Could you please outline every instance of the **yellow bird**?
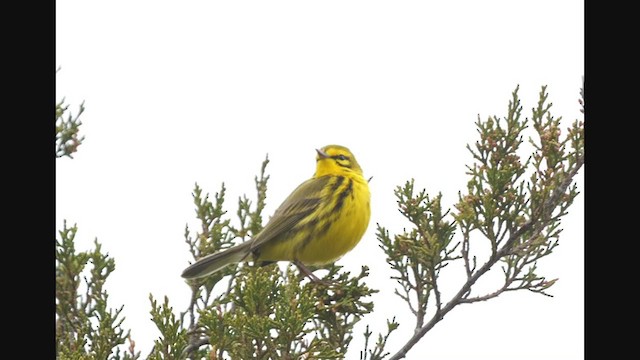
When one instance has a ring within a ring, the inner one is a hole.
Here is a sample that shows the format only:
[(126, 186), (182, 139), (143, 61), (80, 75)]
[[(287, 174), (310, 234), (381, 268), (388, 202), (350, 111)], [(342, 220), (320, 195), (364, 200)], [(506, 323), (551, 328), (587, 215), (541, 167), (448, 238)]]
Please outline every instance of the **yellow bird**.
[(305, 265), (323, 265), (333, 262), (354, 248), (365, 233), (370, 219), (370, 193), (367, 180), (363, 176), (363, 172), (355, 157), (348, 148), (337, 145), (329, 145), (316, 150), (316, 170), (312, 178), (299, 185), (282, 203), (262, 230), (250, 240), (237, 245), (223, 251), (208, 255), (198, 260), (183, 271), (182, 277), (189, 279), (204, 277), (232, 264), (250, 260), (261, 266), (278, 261), (290, 261), (295, 263), (299, 269), (312, 279), (318, 280)]

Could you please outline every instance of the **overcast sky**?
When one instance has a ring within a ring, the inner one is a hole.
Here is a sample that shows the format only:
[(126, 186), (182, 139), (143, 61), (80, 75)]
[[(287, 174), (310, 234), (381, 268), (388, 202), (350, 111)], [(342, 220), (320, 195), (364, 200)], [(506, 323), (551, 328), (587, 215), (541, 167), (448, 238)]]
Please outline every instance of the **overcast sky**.
[[(117, 264), (107, 283), (112, 308), (124, 304), (125, 328), (130, 328), (138, 349), (146, 356), (158, 334), (150, 319), (149, 292), (158, 298), (168, 295), (177, 315), (187, 307), (190, 291), (179, 275), (191, 259), (183, 237), (186, 223), (196, 230), (192, 191), (196, 182), (211, 195), (227, 184), (227, 210), (234, 215), (239, 195), (255, 196), (254, 178), (268, 153), (270, 161), (266, 219), (294, 187), (314, 173), (315, 149), (331, 143), (349, 146), (371, 181), (372, 215), (370, 226), (359, 245), (337, 263), (357, 272), (363, 264), (371, 267), (370, 286), (378, 289), (375, 312), (357, 325), (348, 359), (358, 359), (366, 324), (376, 332), (386, 330), (385, 321), (395, 315), (402, 325), (392, 336), (388, 348), (393, 354), (412, 333), (414, 321), (404, 303), (392, 293), (395, 285), (375, 236), (376, 222), (398, 233), (407, 224), (397, 210), (393, 189), (410, 179), (434, 196), (442, 191), (444, 205), (450, 207), (466, 187), (465, 165), (472, 162), (465, 145), (477, 141), (476, 119), (505, 115), (512, 92), (519, 83), (524, 115), (529, 117), (542, 85), (547, 85), (554, 116), (562, 116), (566, 126), (580, 116), (578, 100), (584, 66), (583, 1), (56, 1), (57, 99), (65, 98), (73, 112), (85, 100), (81, 131), (86, 138), (75, 158), (56, 161), (56, 222), (61, 229), (63, 220), (78, 224), (77, 249), (90, 249), (96, 237)], [(407, 359), (583, 359), (584, 203), (580, 194), (565, 219), (559, 247), (538, 265), (543, 276), (561, 279), (550, 289), (553, 299), (524, 291), (505, 294), (494, 300), (456, 308), (408, 353)], [(460, 284), (445, 284), (446, 300)], [(582, 171), (578, 177), (579, 189), (583, 189)]]

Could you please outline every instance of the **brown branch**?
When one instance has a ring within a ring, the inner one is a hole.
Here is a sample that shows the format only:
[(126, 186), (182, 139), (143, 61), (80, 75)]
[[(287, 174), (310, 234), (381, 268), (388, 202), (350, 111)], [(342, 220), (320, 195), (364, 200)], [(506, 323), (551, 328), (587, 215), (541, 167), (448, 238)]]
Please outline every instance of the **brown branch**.
[(472, 269), (472, 266), (471, 268), (469, 254), (470, 256), (470, 239), (468, 233), (463, 234), (463, 239), (461, 251), (467, 277), (468, 278), (470, 278), (472, 274), (475, 270), (475, 257), (474, 260), (474, 265)]
[(182, 356), (187, 356), (200, 348), (201, 346), (210, 344), (210, 339), (207, 337), (203, 337), (205, 338), (200, 338), (196, 340), (192, 340), (183, 350), (182, 352)]
[(498, 296), (504, 292), (511, 290), (515, 290), (508, 287), (513, 282), (513, 278), (506, 280), (504, 285), (499, 289), (491, 293), (482, 296), (478, 296), (471, 298), (461, 298), (458, 302), (462, 304), (467, 303), (472, 303), (480, 301), (485, 301)]
[(414, 287), (416, 294), (417, 305), (416, 322), (416, 328), (421, 328), (424, 322), (425, 312), (422, 300), (422, 284), (419, 279), (420, 277), (418, 272), (418, 268), (419, 264), (415, 263), (412, 268), (416, 286)]
[(431, 266), (432, 283), (431, 285), (434, 292), (436, 303), (436, 312), (442, 311), (441, 310), (442, 305), (441, 300), (441, 294), (437, 285), (437, 278), (436, 273), (435, 266)]
[(198, 297), (198, 288), (196, 285), (190, 284), (191, 289), (192, 293), (189, 306), (187, 310), (183, 313), (180, 314), (182, 319), (188, 311), (190, 320), (190, 325), (188, 331), (189, 335), (189, 344), (185, 348), (181, 354), (189, 356), (188, 355), (199, 348), (201, 346), (208, 343), (208, 338), (206, 343), (201, 343), (203, 339), (198, 339), (197, 323), (195, 317), (195, 308)]
[(504, 246), (494, 255), (476, 272), (469, 278), (458, 292), (441, 310), (436, 312), (429, 322), (421, 328), (417, 330), (414, 334), (400, 350), (389, 359), (396, 360), (404, 358), (409, 350), (436, 324), (450, 311), (456, 306), (462, 303), (461, 300), (470, 292), (471, 288), (479, 278), (491, 268), (507, 251), (507, 247), (516, 241), (517, 238), (534, 226), (534, 223), (530, 220), (521, 227), (517, 232), (512, 235)]
[[(464, 303), (464, 299), (470, 292), (471, 288), (482, 275), (489, 271), (492, 266), (511, 251), (514, 243), (525, 233), (537, 228), (530, 238), (538, 237), (546, 225), (547, 221), (542, 224), (538, 223), (539, 218), (532, 218), (526, 222), (514, 233), (509, 238), (499, 250), (493, 254), (486, 263), (465, 282), (461, 288), (455, 295), (441, 310), (437, 310), (429, 322), (419, 329), (416, 330), (413, 335), (399, 351), (389, 358), (392, 360), (396, 360), (404, 358), (410, 349), (451, 310), (458, 305)], [(550, 215), (554, 208), (558, 206), (557, 203), (570, 185), (574, 177), (582, 166), (584, 162), (583, 156), (579, 156), (576, 161), (575, 167), (570, 171), (564, 181), (545, 202), (542, 207), (541, 215)]]

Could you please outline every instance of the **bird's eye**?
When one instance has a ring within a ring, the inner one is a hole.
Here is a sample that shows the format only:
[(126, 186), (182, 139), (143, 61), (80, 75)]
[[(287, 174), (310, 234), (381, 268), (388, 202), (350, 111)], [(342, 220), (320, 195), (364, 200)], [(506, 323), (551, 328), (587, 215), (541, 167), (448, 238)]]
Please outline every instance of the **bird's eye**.
[(339, 160), (347, 160), (347, 157), (344, 155), (338, 155), (336, 158)]

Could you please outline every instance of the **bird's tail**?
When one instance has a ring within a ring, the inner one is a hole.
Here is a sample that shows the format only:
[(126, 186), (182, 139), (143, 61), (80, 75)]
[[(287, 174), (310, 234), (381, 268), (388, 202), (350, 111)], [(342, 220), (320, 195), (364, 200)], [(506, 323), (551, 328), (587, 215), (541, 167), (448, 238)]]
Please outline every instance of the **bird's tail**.
[(204, 277), (213, 273), (223, 268), (228, 265), (237, 263), (243, 261), (249, 254), (251, 241), (247, 241), (223, 251), (208, 255), (196, 261), (184, 270), (181, 276), (187, 279), (192, 279)]

